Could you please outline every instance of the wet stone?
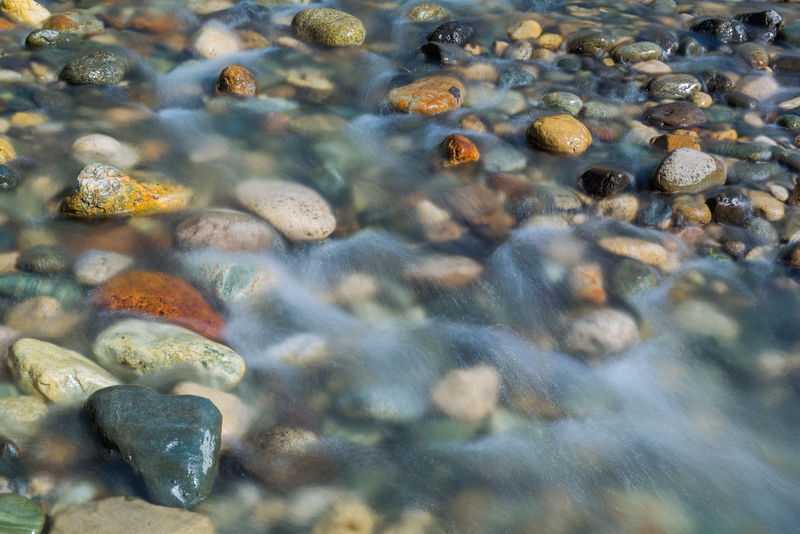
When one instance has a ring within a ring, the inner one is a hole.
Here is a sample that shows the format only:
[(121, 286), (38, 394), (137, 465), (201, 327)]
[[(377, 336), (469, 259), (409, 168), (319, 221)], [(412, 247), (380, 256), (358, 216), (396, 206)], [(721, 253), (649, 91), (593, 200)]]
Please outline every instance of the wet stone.
[(528, 86), (534, 83), (535, 79), (534, 75), (526, 70), (518, 69), (506, 69), (500, 73), (498, 84), (498, 87), (508, 89), (514, 89)]
[(616, 47), (612, 51), (612, 55), (615, 60), (627, 63), (632, 63), (649, 60), (660, 59), (664, 52), (658, 44), (651, 42), (642, 41)]
[(581, 187), (587, 194), (598, 197), (607, 197), (615, 194), (633, 185), (635, 181), (632, 175), (626, 171), (614, 168), (594, 166), (590, 168), (580, 176), (579, 181)]
[(0, 397), (0, 435), (23, 443), (36, 435), (40, 428), (42, 423), (48, 412), (48, 406), (40, 395), (16, 395), (12, 396)]
[(583, 107), (583, 102), (579, 96), (573, 93), (560, 91), (547, 93), (542, 98), (542, 103), (549, 108), (560, 111), (567, 114), (575, 116), (580, 112)]
[(98, 84), (103, 85), (115, 85), (122, 81), (126, 69), (124, 60), (113, 51), (105, 49), (99, 49), (82, 54), (68, 62), (59, 74), (60, 79), (74, 85)]
[(246, 68), (240, 65), (231, 65), (224, 68), (221, 72), (218, 78), (215, 89), (218, 95), (229, 95), (244, 98), (254, 96), (258, 90), (258, 84), (253, 74)]
[(97, 285), (107, 281), (115, 275), (129, 267), (133, 263), (133, 259), (129, 256), (110, 251), (98, 250), (89, 250), (79, 255), (76, 259), (73, 265), (73, 271), (76, 281), (82, 284), (89, 285)]
[(26, 37), (25, 44), (28, 48), (35, 49), (44, 49), (48, 48), (63, 49), (68, 49), (77, 46), (80, 40), (76, 35), (65, 31), (47, 30), (35, 30)]
[(756, 109), (758, 106), (758, 100), (742, 92), (732, 90), (725, 93), (725, 101), (727, 105), (734, 108), (746, 109)]
[(447, 12), (443, 5), (433, 2), (421, 2), (411, 6), (406, 16), (407, 19), (412, 22), (430, 22), (442, 20), (447, 17)]
[(654, 106), (647, 109), (643, 116), (644, 122), (650, 125), (660, 127), (667, 129), (684, 129), (704, 123), (706, 119), (703, 109), (694, 104), (682, 101)]
[(567, 52), (576, 54), (594, 56), (598, 55), (611, 50), (614, 45), (614, 41), (612, 37), (603, 31), (589, 28), (577, 31), (568, 36), (566, 40), (566, 46)]
[(585, 125), (570, 115), (553, 115), (555, 116), (543, 117), (535, 120), (528, 129), (526, 134), (527, 140), (537, 147), (546, 151), (564, 155), (580, 155), (589, 147), (592, 141), (592, 137)]
[(773, 9), (761, 11), (736, 14), (735, 19), (749, 26), (749, 33), (752, 40), (764, 42), (768, 43), (773, 41), (782, 27), (784, 26), (784, 21), (780, 14)]
[(272, 248), (279, 240), (277, 233), (273, 227), (261, 219), (249, 214), (239, 211), (222, 209), (200, 211), (181, 222), (175, 230), (174, 239), (176, 246), (183, 249), (209, 248), (231, 252), (257, 252)]
[(435, 42), (428, 42), (421, 46), (420, 50), (427, 60), (445, 65), (454, 65), (466, 62), (471, 56), (455, 44)]
[(194, 49), (201, 57), (208, 58), (222, 57), (240, 51), (242, 47), (241, 41), (236, 33), (228, 27), (217, 21), (212, 20), (201, 27), (194, 39)]
[(752, 203), (749, 198), (742, 193), (735, 189), (727, 187), (722, 189), (709, 198), (708, 203), (710, 207), (715, 221), (722, 224), (727, 224), (739, 226), (753, 213), (753, 208)]
[(744, 24), (736, 20), (717, 17), (709, 17), (694, 22), (690, 27), (691, 31), (710, 36), (723, 43), (728, 44), (735, 44), (742, 43), (748, 40), (748, 35)]
[(707, 92), (711, 93), (720, 92), (725, 92), (729, 90), (733, 87), (733, 83), (729, 77), (723, 73), (707, 70), (702, 72), (703, 83), (705, 84)]
[(0, 494), (0, 532), (7, 534), (37, 534), (42, 531), (45, 521), (45, 513), (40, 504), (22, 496), (14, 493)]
[(779, 39), (795, 47), (800, 46), (800, 20), (789, 23), (779, 31), (778, 36)]
[(139, 156), (135, 148), (121, 142), (110, 136), (102, 134), (90, 134), (81, 137), (75, 140), (72, 145), (73, 157), (80, 162), (84, 164), (90, 164), (97, 161), (101, 161), (118, 167), (127, 168), (135, 166), (139, 161)]
[(17, 174), (14, 170), (9, 167), (4, 165), (0, 165), (0, 190), (10, 190), (15, 189), (19, 182), (19, 178)]
[(764, 69), (769, 66), (769, 55), (766, 48), (756, 43), (743, 43), (736, 48), (736, 55), (745, 61), (750, 66), (754, 68)]
[(665, 55), (669, 56), (673, 54), (677, 51), (679, 44), (678, 39), (670, 32), (663, 29), (655, 29), (645, 30), (637, 35), (637, 40), (640, 41), (652, 42), (658, 45)]
[(648, 86), (648, 90), (652, 97), (662, 99), (680, 99), (685, 98), (701, 89), (700, 81), (692, 75), (686, 74), (667, 74), (654, 77), (650, 82)]
[(678, 54), (687, 57), (695, 57), (703, 55), (704, 49), (698, 40), (692, 37), (687, 37), (680, 40), (677, 52)]
[(71, 268), (72, 260), (71, 254), (65, 249), (61, 247), (40, 245), (26, 250), (21, 253), (17, 261), (17, 266), (20, 270), (42, 274), (53, 274), (65, 272)]
[(42, 28), (46, 30), (54, 30), (64, 32), (70, 32), (79, 35), (94, 35), (102, 33), (105, 28), (103, 22), (85, 11), (76, 9), (55, 14), (43, 21)]
[(792, 56), (778, 56), (773, 62), (772, 67), (777, 71), (791, 73), (796, 73), (800, 72), (800, 57)]
[(702, 191), (725, 183), (726, 173), (712, 156), (690, 148), (678, 148), (667, 155), (652, 175), (651, 184), (654, 188), (667, 193), (686, 192), (692, 193)]
[(463, 48), (466, 45), (475, 33), (474, 27), (468, 24), (456, 21), (452, 21), (443, 23), (434, 29), (427, 37), (427, 41), (453, 44)]
[(298, 12), (292, 20), (291, 26), (296, 35), (302, 40), (330, 47), (359, 46), (364, 42), (366, 31), (362, 22), (357, 18), (343, 11), (329, 8), (310, 8)]
[(634, 259), (623, 258), (616, 266), (613, 270), (609, 280), (611, 291), (618, 296), (625, 298), (629, 298), (653, 288), (657, 286), (659, 282), (658, 273), (653, 267), (643, 262)]
[(217, 471), (220, 449), (222, 417), (218, 409), (206, 398), (191, 396), (165, 396), (147, 388), (136, 386), (114, 386), (95, 392), (87, 401), (84, 407), (101, 438), (107, 443), (115, 447), (142, 477), (150, 498), (156, 504), (178, 507), (191, 507), (201, 502), (209, 495)]
[(436, 114), (459, 108), (465, 96), (465, 88), (461, 81), (451, 76), (436, 75), (419, 79), (410, 84), (393, 89), (388, 96), (389, 103), (394, 110), (404, 112), (424, 114)]
[(637, 324), (633, 317), (623, 311), (609, 308), (602, 308), (594, 311), (572, 323), (564, 340), (564, 347), (568, 352), (590, 358), (594, 358), (623, 352), (639, 341), (640, 337)]
[(26, 299), (41, 296), (49, 296), (57, 299), (66, 305), (72, 305), (84, 299), (84, 293), (75, 283), (68, 279), (58, 277), (44, 276), (30, 273), (12, 272), (10, 273), (0, 274), (0, 296), (15, 299)]
[(16, 22), (20, 22), (32, 26), (38, 26), (51, 15), (50, 11), (44, 6), (33, 0), (3, 0), (0, 6), (0, 11), (10, 19)]
[(459, 134), (451, 134), (443, 139), (438, 146), (446, 166), (452, 166), (477, 161), (481, 158), (478, 148), (471, 140), (464, 136)]
[(474, 367), (452, 371), (436, 384), (431, 393), (431, 399), (434, 406), (440, 411), (458, 421), (477, 423), (483, 419), (495, 409), (498, 401), (501, 378), (497, 370), (487, 365), (479, 365)]

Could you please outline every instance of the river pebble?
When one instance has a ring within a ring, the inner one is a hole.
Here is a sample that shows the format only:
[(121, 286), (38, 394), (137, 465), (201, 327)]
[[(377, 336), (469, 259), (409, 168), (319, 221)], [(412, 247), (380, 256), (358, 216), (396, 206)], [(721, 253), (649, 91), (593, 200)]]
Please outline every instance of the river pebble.
[(303, 40), (330, 47), (359, 46), (364, 42), (366, 31), (362, 22), (357, 18), (343, 11), (329, 8), (310, 8), (298, 12), (292, 20), (291, 26), (297, 36)]
[(564, 340), (564, 348), (571, 353), (593, 358), (605, 355), (623, 352), (638, 342), (640, 338), (638, 327), (633, 317), (620, 310), (609, 308), (604, 308), (596, 310), (577, 320), (571, 324)]
[(50, 11), (44, 6), (33, 0), (3, 0), (0, 6), (0, 11), (10, 19), (16, 22), (20, 22), (32, 26), (38, 26), (51, 15)]
[(126, 70), (125, 61), (116, 53), (107, 49), (97, 49), (80, 55), (67, 63), (59, 74), (59, 78), (71, 84), (78, 85), (114, 85), (121, 82)]
[(91, 286), (98, 285), (107, 281), (133, 264), (134, 259), (130, 256), (110, 251), (102, 250), (89, 250), (80, 254), (75, 260), (73, 266), (73, 273), (77, 282)]
[(466, 89), (459, 79), (450, 76), (436, 75), (418, 79), (410, 84), (395, 88), (388, 94), (388, 100), (391, 107), (397, 111), (430, 115), (444, 112), (459, 108), (466, 95)]
[(102, 134), (90, 134), (82, 137), (75, 140), (72, 146), (73, 156), (79, 162), (87, 165), (93, 162), (100, 161), (108, 162), (111, 165), (122, 168), (130, 168), (136, 166), (140, 159), (136, 149), (128, 145), (122, 143), (110, 136)]
[(201, 211), (183, 220), (175, 230), (174, 239), (177, 246), (184, 249), (209, 248), (231, 252), (256, 252), (271, 248), (279, 239), (273, 227), (262, 220), (249, 214), (233, 210), (216, 209)]
[(45, 513), (41, 505), (21, 495), (13, 493), (0, 494), (0, 530), (7, 534), (38, 534), (44, 528), (45, 520)]
[(529, 127), (526, 134), (527, 140), (540, 149), (558, 154), (574, 156), (582, 154), (592, 143), (592, 138), (591, 134), (584, 124), (569, 115), (555, 115), (536, 119)]
[(719, 163), (711, 156), (691, 148), (677, 148), (665, 157), (654, 172), (651, 179), (651, 183), (654, 188), (667, 193), (686, 192), (692, 193), (706, 190), (718, 185), (725, 183), (726, 173)]

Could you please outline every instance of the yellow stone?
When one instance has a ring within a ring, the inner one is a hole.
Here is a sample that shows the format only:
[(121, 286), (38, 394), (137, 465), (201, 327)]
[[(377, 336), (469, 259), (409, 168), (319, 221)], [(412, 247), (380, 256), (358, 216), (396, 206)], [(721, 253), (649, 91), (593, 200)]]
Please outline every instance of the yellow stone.
[(526, 135), (529, 141), (539, 148), (547, 151), (565, 155), (580, 155), (591, 145), (592, 139), (591, 133), (582, 122), (567, 114), (560, 114), (555, 116), (542, 117), (534, 121), (529, 128)]
[(508, 31), (509, 37), (513, 40), (529, 40), (538, 38), (542, 33), (541, 25), (535, 20), (531, 19), (527, 19), (519, 22), (511, 26)]
[(14, 160), (16, 157), (16, 153), (14, 148), (10, 140), (6, 137), (0, 135), (0, 163), (5, 163)]
[(33, 0), (2, 0), (0, 7), (0, 11), (10, 19), (16, 22), (20, 22), (34, 26), (38, 26), (51, 15), (50, 11), (45, 7)]

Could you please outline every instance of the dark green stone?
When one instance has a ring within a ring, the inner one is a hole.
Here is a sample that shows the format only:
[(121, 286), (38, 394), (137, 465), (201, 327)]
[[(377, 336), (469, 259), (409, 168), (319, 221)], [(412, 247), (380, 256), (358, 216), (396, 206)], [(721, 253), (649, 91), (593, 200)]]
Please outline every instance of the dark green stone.
[(800, 47), (800, 20), (788, 24), (782, 28), (778, 34), (779, 39), (795, 47)]
[(76, 35), (68, 32), (54, 30), (45, 29), (32, 31), (26, 38), (25, 44), (28, 48), (37, 49), (53, 48), (58, 49), (66, 49), (75, 47), (79, 43), (79, 39)]
[(112, 386), (98, 391), (91, 395), (85, 405), (85, 409), (102, 439), (117, 448), (125, 459), (140, 473), (152, 501), (157, 504), (179, 507), (190, 507), (201, 502), (209, 495), (217, 470), (220, 451), (220, 436), (222, 417), (218, 409), (207, 399), (190, 395), (166, 396), (142, 386)]
[(44, 526), (45, 520), (45, 515), (40, 504), (15, 493), (0, 494), (0, 531), (4, 534), (36, 534), (40, 532)]
[(728, 141), (711, 141), (704, 144), (704, 148), (708, 152), (715, 154), (738, 159), (756, 162), (768, 161), (773, 159), (772, 149), (769, 145), (758, 143), (732, 142)]
[(703, 51), (702, 47), (696, 39), (691, 37), (688, 37), (681, 40), (679, 44), (678, 50), (678, 54), (688, 57), (693, 57), (702, 55)]
[(581, 67), (581, 63), (579, 59), (575, 57), (568, 56), (559, 59), (556, 63), (558, 67), (567, 72), (578, 72)]
[(61, 273), (69, 270), (72, 263), (71, 253), (62, 247), (41, 245), (32, 247), (23, 251), (17, 261), (17, 268), (24, 271), (43, 274), (50, 274)]
[(15, 272), (0, 274), (0, 297), (19, 299), (26, 299), (39, 296), (51, 296), (68, 305), (76, 303), (83, 299), (84, 295), (82, 290), (70, 279), (57, 277), (48, 277), (30, 273)]
[(18, 177), (14, 171), (10, 168), (4, 165), (0, 165), (0, 190), (9, 190), (13, 189), (17, 186), (19, 181)]
[(125, 62), (118, 54), (106, 49), (99, 49), (88, 52), (77, 57), (66, 64), (59, 75), (60, 79), (75, 85), (97, 84), (106, 85), (113, 85), (122, 81), (125, 71)]

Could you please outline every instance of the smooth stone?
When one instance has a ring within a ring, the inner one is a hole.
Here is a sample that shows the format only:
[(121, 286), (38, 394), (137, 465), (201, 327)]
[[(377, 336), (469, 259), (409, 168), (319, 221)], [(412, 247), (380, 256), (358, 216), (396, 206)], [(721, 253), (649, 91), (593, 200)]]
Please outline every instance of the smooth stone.
[(39, 395), (19, 395), (13, 396), (0, 397), (0, 436), (23, 442), (35, 436), (39, 430), (48, 412), (48, 405)]
[(657, 286), (659, 282), (657, 271), (651, 266), (643, 262), (630, 258), (623, 258), (616, 266), (613, 271), (610, 278), (610, 288), (613, 293), (623, 298), (629, 298), (649, 290)]
[(620, 310), (608, 308), (604, 308), (593, 311), (571, 323), (564, 340), (564, 347), (567, 352), (593, 358), (611, 354), (621, 353), (637, 343), (640, 339), (638, 327), (634, 318), (627, 313)]
[(152, 534), (161, 533), (178, 534), (214, 534), (215, 528), (211, 519), (205, 515), (169, 507), (151, 504), (139, 499), (119, 496), (88, 502), (58, 513), (54, 516), (50, 534)]
[(64, 215), (77, 218), (101, 218), (125, 215), (141, 215), (177, 211), (185, 209), (192, 194), (191, 190), (182, 186), (140, 183), (111, 165), (92, 163), (84, 168), (78, 176), (75, 188), (61, 201), (60, 210)]
[(752, 203), (749, 198), (739, 191), (731, 187), (726, 187), (719, 190), (712, 196), (707, 201), (713, 215), (714, 220), (719, 223), (739, 226), (748, 218), (752, 215), (753, 209)]
[(773, 9), (760, 11), (737, 14), (734, 18), (739, 21), (744, 23), (749, 26), (750, 40), (769, 43), (775, 39), (780, 29), (784, 27), (784, 21), (781, 15)]
[(658, 44), (652, 42), (640, 41), (616, 47), (612, 51), (612, 57), (619, 62), (632, 63), (643, 61), (660, 59), (665, 53)]
[(228, 95), (242, 98), (253, 97), (258, 91), (258, 84), (256, 79), (252, 72), (246, 68), (240, 65), (229, 65), (222, 70), (217, 80), (215, 90), (217, 95)]
[(648, 85), (648, 90), (653, 98), (666, 99), (680, 99), (688, 97), (690, 94), (701, 90), (701, 83), (695, 76), (688, 74), (665, 74), (654, 77)]
[(710, 36), (725, 44), (736, 44), (744, 42), (749, 38), (744, 24), (736, 20), (732, 19), (717, 17), (709, 17), (696, 20), (690, 27), (691, 31)]
[(87, 36), (101, 34), (105, 28), (103, 21), (83, 10), (77, 9), (73, 9), (52, 15), (42, 22), (43, 29), (74, 33), (74, 34)]
[(728, 91), (725, 95), (725, 103), (730, 107), (742, 109), (756, 109), (758, 106), (758, 100), (739, 91)]
[(471, 25), (455, 21), (451, 21), (438, 25), (427, 37), (427, 41), (453, 44), (463, 48), (476, 31)]
[(216, 254), (203, 250), (197, 250), (182, 255), (182, 262), (187, 275), (196, 283), (224, 303), (235, 303), (246, 302), (251, 299), (267, 295), (278, 285), (279, 277), (277, 273), (268, 266), (258, 262), (248, 261), (239, 261), (223, 255)]
[(25, 300), (9, 308), (5, 314), (4, 325), (26, 336), (51, 339), (61, 337), (70, 333), (81, 319), (81, 314), (70, 311), (65, 311), (60, 302), (55, 297), (41, 296)]
[(733, 87), (733, 81), (726, 75), (717, 71), (707, 70), (702, 72), (702, 78), (708, 92), (710, 93), (721, 92), (725, 92), (729, 90)]
[(769, 55), (766, 48), (756, 43), (749, 42), (739, 45), (736, 50), (736, 56), (740, 58), (753, 68), (764, 69), (769, 66)]
[(743, 77), (735, 87), (736, 90), (758, 101), (768, 99), (780, 90), (780, 86), (773, 76), (765, 74), (754, 74)]
[(455, 420), (472, 423), (476, 423), (482, 420), (496, 408), (498, 401), (501, 378), (499, 372), (493, 367), (486, 365), (478, 365), (473, 367), (451, 371), (439, 382), (435, 385), (431, 392), (431, 402), (437, 409)]
[(637, 41), (643, 41), (655, 43), (660, 47), (666, 56), (673, 55), (677, 50), (679, 46), (679, 42), (674, 33), (664, 28), (658, 27), (640, 32), (636, 37)]
[(535, 77), (532, 73), (521, 69), (506, 69), (500, 73), (498, 84), (498, 87), (506, 89), (512, 89), (530, 86), (534, 83)]
[(439, 151), (442, 158), (442, 162), (444, 166), (453, 166), (473, 162), (480, 160), (480, 153), (478, 147), (468, 138), (460, 134), (452, 134), (445, 137), (439, 144)]
[(705, 51), (705, 49), (695, 37), (686, 37), (681, 40), (677, 51), (679, 55), (686, 57), (695, 57), (703, 55)]
[(20, 22), (32, 26), (38, 26), (51, 15), (50, 11), (44, 6), (33, 0), (3, 0), (0, 6), (0, 11), (10, 19), (15, 22)]
[(703, 109), (694, 104), (684, 101), (672, 102), (674, 103), (663, 104), (651, 107), (645, 110), (643, 117), (644, 122), (650, 125), (660, 127), (667, 129), (686, 129), (706, 122), (706, 117)]
[(715, 338), (723, 342), (733, 342), (740, 336), (741, 327), (737, 322), (714, 305), (704, 300), (691, 299), (680, 302), (674, 309), (674, 317), (679, 327), (688, 333), (696, 335)]
[(114, 324), (100, 333), (93, 345), (92, 352), (98, 363), (115, 374), (130, 381), (141, 380), (155, 383), (175, 380), (179, 377), (221, 389), (230, 389), (240, 382), (245, 372), (245, 361), (230, 348), (205, 338), (188, 329), (175, 325), (137, 319), (127, 319)]
[(50, 343), (30, 338), (18, 339), (10, 348), (8, 355), (8, 364), (16, 383), (20, 390), (26, 393), (39, 395), (52, 403), (72, 405), (80, 403), (96, 390), (120, 383), (117, 379), (92, 361), (78, 353)]
[(700, 192), (725, 183), (726, 173), (724, 169), (712, 156), (690, 148), (678, 148), (665, 157), (654, 172), (651, 178), (651, 184), (653, 188), (667, 193), (685, 192), (690, 193)]
[(569, 35), (566, 39), (566, 48), (568, 53), (594, 56), (599, 55), (612, 49), (614, 45), (614, 40), (610, 35), (600, 30), (592, 28), (585, 28), (577, 31)]
[(150, 389), (138, 386), (115, 386), (96, 391), (86, 402), (84, 407), (102, 439), (118, 449), (122, 455), (142, 477), (150, 498), (156, 504), (184, 508), (193, 506), (203, 501), (210, 493), (217, 470), (220, 451), (222, 415), (212, 402), (205, 398), (193, 396), (164, 396)]
[(796, 20), (783, 27), (778, 33), (778, 38), (794, 47), (800, 47), (800, 20)]
[(785, 204), (780, 200), (776, 198), (771, 194), (766, 192), (755, 190), (751, 190), (746, 193), (750, 198), (755, 214), (764, 218), (769, 221), (779, 221), (785, 216)]
[(489, 172), (515, 172), (524, 169), (527, 164), (527, 159), (525, 154), (506, 144), (501, 144), (496, 146), (491, 146), (483, 150), (482, 155), (482, 164), (484, 169)]
[(587, 194), (598, 197), (608, 197), (629, 187), (635, 183), (634, 177), (629, 173), (623, 170), (608, 167), (594, 166), (585, 171), (579, 178), (579, 182), (582, 188)]
[(542, 33), (542, 28), (538, 21), (531, 19), (525, 19), (514, 23), (509, 28), (507, 32), (510, 39), (515, 40), (533, 40), (538, 38)]
[(4, 165), (0, 165), (0, 190), (10, 190), (15, 189), (19, 182), (19, 178), (17, 174), (14, 170), (9, 167)]
[(0, 494), (0, 531), (4, 534), (37, 534), (42, 531), (46, 517), (42, 505), (23, 496), (13, 493)]
[(307, 333), (299, 333), (291, 336), (267, 348), (264, 353), (265, 358), (299, 368), (314, 368), (328, 365), (333, 361), (327, 341), (319, 335)]
[(17, 268), (24, 271), (41, 274), (56, 274), (65, 272), (69, 270), (72, 264), (72, 256), (65, 248), (57, 246), (38, 245), (25, 250), (21, 253), (17, 260)]
[(329, 8), (310, 8), (298, 12), (292, 20), (291, 26), (296, 35), (302, 40), (330, 47), (359, 46), (364, 42), (366, 31), (362, 21), (347, 12)]
[(554, 109), (573, 116), (577, 115), (583, 107), (583, 101), (579, 96), (573, 93), (560, 91), (547, 93), (542, 96), (542, 103), (549, 108)]
[(116, 167), (128, 168), (133, 167), (139, 162), (139, 156), (136, 150), (132, 147), (122, 143), (110, 136), (102, 134), (90, 134), (82, 137), (75, 140), (72, 146), (73, 156), (76, 160), (85, 165), (98, 161), (108, 162), (107, 163)]
[(203, 25), (197, 33), (194, 40), (194, 51), (205, 59), (221, 57), (241, 51), (242, 45), (241, 40), (235, 32), (219, 22), (212, 20)]
[(97, 49), (80, 55), (67, 63), (59, 74), (59, 78), (73, 85), (116, 85), (122, 81), (126, 68), (124, 59), (111, 50), (103, 49)]
[(13, 160), (17, 157), (16, 151), (10, 139), (4, 136), (0, 136), (0, 163), (6, 163)]
[(112, 251), (100, 250), (89, 250), (80, 254), (76, 259), (73, 265), (73, 273), (78, 283), (92, 286), (101, 284), (107, 281), (133, 264), (134, 260), (131, 256), (120, 254)]
[(338, 408), (348, 417), (360, 420), (373, 420), (392, 423), (405, 423), (420, 419), (424, 414), (427, 408), (427, 401), (415, 388), (395, 383), (389, 384), (357, 387), (339, 396), (337, 400)]
[(702, 108), (706, 108), (710, 107), (713, 103), (713, 98), (709, 94), (699, 91), (691, 94), (687, 99), (690, 102)]
[(61, 49), (69, 49), (77, 46), (80, 40), (77, 36), (69, 32), (52, 30), (35, 30), (26, 37), (25, 44), (28, 48), (35, 49), (46, 49), (50, 48)]
[(425, 114), (437, 114), (459, 108), (466, 95), (466, 89), (460, 80), (451, 76), (435, 75), (418, 79), (410, 84), (396, 88), (390, 91), (388, 98), (389, 104), (394, 110), (403, 112)]
[(250, 214), (233, 210), (221, 209), (201, 211), (182, 221), (175, 231), (174, 240), (177, 247), (184, 249), (211, 248), (228, 252), (259, 252), (273, 247), (278, 240), (277, 234), (274, 228), (262, 220)]
[(435, 2), (421, 2), (411, 6), (406, 15), (407, 19), (412, 22), (432, 22), (444, 19), (447, 15), (447, 11), (442, 5)]
[(336, 228), (336, 220), (331, 209), (326, 200), (315, 191), (301, 184), (279, 180), (251, 179), (238, 184), (235, 189), (235, 195), (239, 203), (267, 221), (289, 239), (293, 241), (318, 241), (326, 239)]
[(15, 299), (26, 299), (39, 296), (50, 296), (56, 298), (66, 305), (72, 305), (84, 299), (84, 293), (75, 283), (68, 279), (21, 272), (0, 273), (0, 296)]
[(673, 260), (664, 247), (660, 244), (638, 238), (619, 236), (602, 237), (597, 243), (600, 248), (614, 255), (632, 258), (659, 268), (665, 271), (671, 271), (673, 266)]
[(639, 200), (634, 194), (619, 194), (609, 197), (601, 198), (597, 203), (597, 214), (603, 217), (609, 217), (629, 222), (635, 221), (639, 208)]
[(232, 449), (242, 438), (247, 431), (255, 415), (255, 411), (238, 396), (193, 382), (179, 382), (172, 390), (173, 395), (190, 395), (207, 398), (216, 406), (222, 415), (221, 438), (221, 447), (223, 451)]
[(526, 137), (535, 146), (546, 151), (564, 155), (580, 155), (588, 148), (592, 141), (592, 137), (585, 125), (570, 115), (563, 114), (536, 119), (527, 130)]
[(437, 254), (423, 257), (411, 263), (404, 271), (404, 277), (414, 284), (446, 290), (456, 289), (469, 285), (481, 276), (483, 272), (483, 266), (469, 257)]

